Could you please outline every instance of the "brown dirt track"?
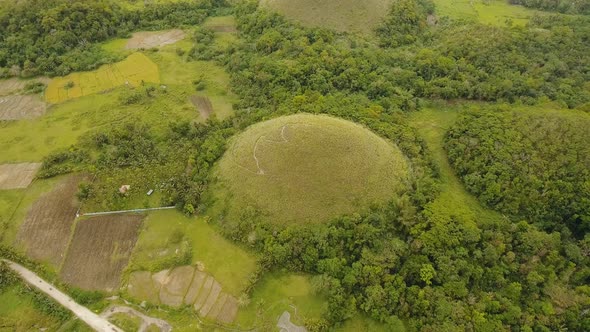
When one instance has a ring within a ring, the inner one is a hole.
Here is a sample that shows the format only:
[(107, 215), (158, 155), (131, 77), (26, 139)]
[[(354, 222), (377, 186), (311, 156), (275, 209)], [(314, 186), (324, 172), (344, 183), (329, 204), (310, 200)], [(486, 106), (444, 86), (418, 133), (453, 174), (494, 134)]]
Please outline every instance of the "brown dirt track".
[(19, 164), (6, 164), (0, 165), (0, 190), (19, 189), (27, 188), (30, 184), (34, 178), (38, 170), (42, 165), (39, 163), (21, 163)]
[(185, 38), (186, 34), (181, 30), (176, 29), (172, 30), (155, 32), (138, 32), (133, 34), (131, 39), (127, 43), (125, 49), (147, 49), (155, 47), (159, 47), (175, 43)]
[(137, 240), (138, 234), (144, 215), (131, 214), (127, 215), (112, 215), (95, 217), (78, 221), (74, 234), (61, 270), (61, 277), (63, 281), (83, 289), (113, 291), (118, 289), (122, 271), (127, 266), (129, 258)]
[(78, 189), (78, 184), (84, 177), (80, 175), (68, 177), (57, 185), (52, 191), (41, 196), (31, 207), (19, 231), (16, 241), (25, 248), (27, 255), (35, 259), (44, 260), (48, 261), (56, 266), (60, 265), (64, 257), (71, 234), (76, 212), (79, 204), (75, 196)]
[(45, 113), (47, 108), (45, 103), (36, 95), (12, 95), (8, 96), (0, 97), (0, 120), (10, 120), (29, 119), (41, 116)]
[(208, 119), (213, 112), (213, 107), (211, 102), (209, 98), (207, 97), (193, 95), (193, 96), (190, 97), (190, 100), (197, 109), (204, 120)]

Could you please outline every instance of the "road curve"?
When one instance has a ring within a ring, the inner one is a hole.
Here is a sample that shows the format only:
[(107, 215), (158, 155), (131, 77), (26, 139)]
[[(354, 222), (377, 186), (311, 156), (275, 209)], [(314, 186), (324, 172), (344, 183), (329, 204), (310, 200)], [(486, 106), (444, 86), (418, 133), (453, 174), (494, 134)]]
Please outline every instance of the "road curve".
[(96, 331), (101, 332), (124, 332), (122, 330), (105, 319), (94, 313), (85, 307), (77, 303), (70, 297), (57, 289), (52, 285), (42, 279), (35, 273), (18, 264), (8, 260), (4, 260), (10, 268), (22, 277), (26, 282), (35, 287), (52, 298), (57, 302), (75, 314), (80, 319)]

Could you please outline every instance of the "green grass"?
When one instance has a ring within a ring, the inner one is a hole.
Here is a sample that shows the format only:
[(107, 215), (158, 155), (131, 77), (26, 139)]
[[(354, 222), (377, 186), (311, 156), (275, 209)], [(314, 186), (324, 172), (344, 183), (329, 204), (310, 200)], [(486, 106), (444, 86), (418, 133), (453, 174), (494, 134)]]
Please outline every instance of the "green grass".
[(174, 233), (181, 232), (192, 246), (192, 263), (201, 262), (205, 264), (205, 271), (213, 275), (222, 286), (224, 290), (235, 296), (239, 296), (244, 289), (248, 277), (256, 268), (256, 257), (250, 253), (219, 235), (217, 231), (202, 218), (193, 218), (185, 216), (174, 210), (169, 211), (161, 211), (150, 213), (145, 222), (132, 257), (130, 266), (135, 270), (152, 270), (162, 262), (175, 255), (175, 249), (182, 250), (182, 244), (170, 243)]
[(61, 324), (58, 320), (41, 312), (34, 306), (32, 297), (27, 294), (21, 294), (18, 290), (18, 286), (12, 286), (0, 292), (0, 331), (4, 332), (13, 331), (21, 332), (28, 331), (38, 331), (42, 328), (46, 328), (50, 331), (56, 331)]
[(322, 222), (338, 215), (357, 212), (376, 202), (382, 202), (394, 197), (397, 190), (404, 189), (408, 173), (408, 166), (404, 157), (397, 147), (357, 124), (328, 116), (300, 114), (275, 119), (254, 125), (232, 139), (224, 156), (218, 164), (218, 181), (212, 192), (218, 203), (214, 210), (227, 206), (229, 219), (239, 218), (243, 211), (257, 210), (260, 217), (269, 221), (283, 224), (309, 222)]
[(314, 0), (260, 0), (261, 6), (275, 11), (306, 26), (317, 27), (323, 27), (343, 32), (351, 32), (369, 34), (373, 31), (388, 13), (392, 2), (391, 0), (367, 0), (363, 1), (353, 0), (324, 0), (320, 1)]
[(529, 9), (522, 6), (510, 5), (507, 0), (492, 0), (488, 1), (478, 0), (434, 0), (436, 8), (436, 15), (440, 17), (447, 16), (456, 19), (465, 19), (491, 25), (506, 26), (507, 19), (516, 25), (525, 25), (533, 15), (542, 15), (545, 13), (533, 9)]
[(439, 222), (445, 223), (453, 220), (464, 223), (468, 227), (476, 227), (476, 221), (483, 222), (504, 217), (498, 213), (483, 207), (475, 197), (466, 191), (450, 164), (443, 146), (444, 134), (457, 119), (462, 106), (449, 106), (441, 103), (415, 113), (411, 117), (411, 123), (425, 140), (440, 171), (440, 195), (425, 207), (428, 213)]
[(310, 277), (306, 275), (286, 274), (269, 274), (257, 285), (252, 294), (249, 305), (240, 309), (236, 322), (239, 327), (247, 329), (254, 327), (266, 331), (272, 331), (277, 329), (275, 327), (279, 316), (285, 311), (289, 311), (291, 315), (291, 321), (296, 324), (303, 325), (306, 319), (315, 318), (320, 318), (322, 314), (326, 309), (327, 303), (325, 299), (318, 295), (314, 294), (311, 284)]

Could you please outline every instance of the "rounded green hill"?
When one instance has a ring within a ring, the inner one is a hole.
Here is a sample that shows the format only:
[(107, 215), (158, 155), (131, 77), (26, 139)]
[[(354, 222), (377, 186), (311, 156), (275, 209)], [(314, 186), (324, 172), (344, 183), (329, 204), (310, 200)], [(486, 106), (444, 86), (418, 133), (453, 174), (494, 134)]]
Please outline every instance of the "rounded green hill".
[(388, 13), (392, 4), (392, 0), (320, 0), (261, 0), (260, 5), (265, 8), (278, 12), (288, 18), (299, 22), (306, 26), (327, 28), (342, 32), (356, 32), (371, 33), (385, 17)]
[(213, 194), (231, 219), (240, 218), (241, 212), (254, 210), (259, 217), (265, 220), (281, 224), (313, 222), (322, 222), (339, 215), (352, 213), (368, 207), (372, 204), (387, 201), (407, 187), (408, 167), (406, 159), (398, 148), (360, 125), (344, 120), (322, 115), (299, 114), (274, 119), (254, 125), (232, 139), (225, 154), (219, 163), (217, 173), (218, 180), (213, 189)]

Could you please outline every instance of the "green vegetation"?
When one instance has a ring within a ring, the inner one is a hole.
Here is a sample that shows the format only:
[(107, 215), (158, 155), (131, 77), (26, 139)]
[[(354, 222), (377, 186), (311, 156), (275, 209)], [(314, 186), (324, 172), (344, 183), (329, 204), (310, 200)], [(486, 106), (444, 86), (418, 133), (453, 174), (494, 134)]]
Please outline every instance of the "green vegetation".
[(339, 31), (369, 33), (384, 19), (392, 2), (391, 0), (368, 0), (364, 1), (346, 0), (325, 0), (321, 1), (307, 0), (263, 0), (259, 2), (262, 7), (267, 8), (282, 14), (289, 18), (311, 27), (322, 27), (332, 29)]
[(228, 219), (236, 220), (245, 215), (257, 215), (259, 219), (282, 224), (326, 221), (336, 216), (364, 210), (374, 203), (381, 203), (395, 197), (397, 193), (407, 190), (408, 168), (404, 157), (398, 149), (361, 126), (335, 118), (305, 114), (299, 114), (275, 119), (254, 125), (241, 134), (233, 138), (224, 157), (219, 162), (218, 189), (213, 189), (213, 194), (223, 206), (219, 207)]
[(218, 3), (214, 1), (199, 1), (159, 2), (138, 9), (120, 7), (117, 1), (101, 1), (97, 2), (57, 0), (43, 1), (28, 0), (2, 4), (7, 10), (0, 12), (0, 77), (15, 76), (31, 77), (39, 74), (54, 75), (65, 75), (73, 71), (89, 70), (96, 69), (98, 65), (111, 62), (112, 58), (93, 43), (100, 42), (116, 36), (123, 36), (131, 31), (141, 29), (160, 30), (165, 28), (199, 24), (209, 15)]
[(590, 145), (590, 134), (587, 130), (590, 126), (590, 116), (584, 112), (566, 111), (521, 110), (517, 111), (505, 110), (497, 107), (484, 111), (474, 111), (464, 114), (458, 122), (451, 128), (446, 137), (446, 146), (451, 162), (468, 189), (472, 192), (484, 203), (519, 220), (524, 219), (534, 221), (542, 228), (549, 230), (562, 230), (563, 225), (569, 227), (574, 234), (582, 238), (590, 229)]
[(204, 218), (186, 217), (176, 211), (160, 211), (151, 213), (145, 221), (130, 263), (130, 270), (148, 270), (154, 272), (180, 265), (202, 263), (206, 272), (211, 273), (222, 285), (224, 290), (238, 297), (248, 285), (248, 279), (256, 268), (256, 258), (252, 255), (219, 235), (213, 226), (208, 224)]
[(510, 5), (508, 1), (504, 0), (433, 0), (436, 7), (436, 15), (442, 17), (449, 17), (455, 19), (461, 19), (479, 23), (500, 26), (507, 26), (512, 25), (525, 26), (534, 15), (542, 15), (545, 13), (519, 6)]
[[(472, 3), (478, 14), (473, 20), (456, 21), (453, 17), (470, 15), (463, 4), (450, 18), (428, 16), (433, 10), (430, 1), (399, 1), (390, 11), (380, 10), (383, 20), (360, 18), (367, 31), (377, 26), (375, 38), (294, 24), (254, 2), (226, 3), (219, 1), (92, 2), (54, 0), (47, 2), (19, 1), (0, 11), (0, 63), (3, 75), (64, 74), (72, 70), (87, 69), (131, 55), (123, 48), (128, 32), (182, 27), (188, 37), (175, 44), (140, 52), (158, 66), (160, 83), (118, 88), (56, 104), (40, 119), (0, 123), (0, 162), (44, 160), (40, 178), (81, 170), (96, 176), (92, 183), (83, 184), (78, 194), (88, 211), (174, 204), (179, 210), (149, 213), (127, 271), (164, 269), (186, 264), (203, 265), (243, 306), (238, 322), (241, 327), (274, 328), (277, 314), (286, 309), (309, 330), (515, 331), (590, 330), (590, 237), (587, 233), (588, 202), (587, 115), (580, 113), (589, 109), (589, 17), (570, 15), (533, 15), (534, 11), (500, 2)], [(0, 192), (3, 242), (12, 245), (20, 221), (34, 198), (54, 180), (38, 180), (26, 191)], [(191, 307), (166, 310), (150, 306), (145, 310), (170, 321), (177, 331), (199, 329)], [(366, 196), (380, 194), (375, 204), (343, 204), (362, 186), (352, 180), (358, 174), (376, 174)], [(301, 197), (309, 201), (300, 210), (310, 214), (308, 223), (283, 222), (285, 218), (265, 212), (293, 213), (288, 197)], [(374, 161), (402, 165), (405, 185), (397, 189), (398, 179), (381, 175)], [(292, 129), (286, 121), (297, 116), (356, 124), (333, 126), (326, 122)], [(104, 295), (70, 291), (94, 310), (101, 310)], [(288, 191), (298, 194), (281, 196), (281, 178), (268, 176), (287, 173)], [(82, 44), (77, 38), (84, 23), (95, 37)], [(68, 26), (66, 20), (92, 8), (97, 11)], [(227, 161), (233, 158), (254, 174), (239, 171)], [(313, 169), (302, 179), (289, 171)], [(304, 187), (306, 179), (328, 185)], [(132, 184), (125, 195), (117, 191), (122, 184)], [(2, 256), (23, 258), (0, 247)], [(58, 311), (44, 311), (59, 321), (63, 320)], [(81, 83), (68, 80), (70, 89), (74, 93)], [(208, 108), (209, 97), (215, 116), (201, 110)], [(320, 11), (337, 21), (331, 10)], [(550, 103), (555, 111), (542, 111)], [(9, 308), (17, 300), (8, 296)], [(498, 210), (488, 210), (480, 201)]]
[(561, 0), (557, 1), (539, 0), (510, 0), (510, 3), (514, 4), (518, 4), (522, 5), (526, 7), (535, 8), (543, 10), (556, 11), (563, 13), (574, 14), (581, 14), (590, 15), (590, 1), (586, 0), (572, 1), (567, 1)]
[(323, 298), (314, 292), (311, 277), (304, 275), (282, 274), (268, 274), (257, 286), (248, 300), (249, 304), (240, 310), (236, 324), (243, 328), (257, 327), (264, 330), (273, 330), (277, 323), (277, 318), (285, 311), (291, 312), (291, 322), (298, 325), (325, 324), (321, 321), (322, 315), (326, 308), (327, 303)]

